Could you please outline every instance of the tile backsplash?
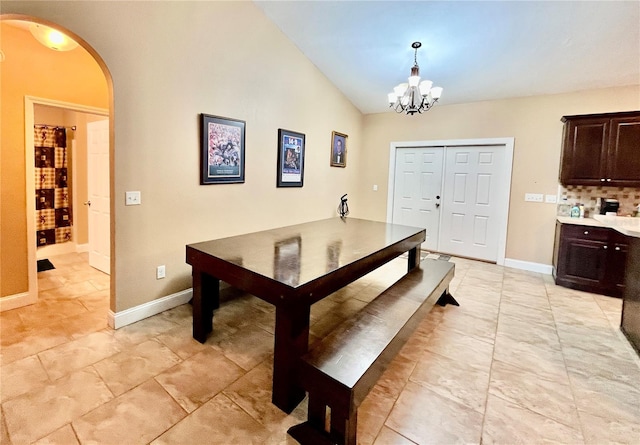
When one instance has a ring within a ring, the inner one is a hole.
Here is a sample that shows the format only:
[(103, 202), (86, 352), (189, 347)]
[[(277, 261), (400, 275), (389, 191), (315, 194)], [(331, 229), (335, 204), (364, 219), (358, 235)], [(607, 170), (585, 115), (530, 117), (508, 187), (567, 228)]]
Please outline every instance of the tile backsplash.
[(620, 203), (618, 214), (622, 216), (633, 214), (635, 210), (640, 203), (640, 188), (626, 187), (583, 186), (575, 186), (571, 185), (565, 186), (560, 185), (560, 199), (558, 207), (558, 215), (567, 216), (568, 209), (575, 204), (583, 204), (585, 207), (585, 218), (599, 213), (599, 202), (600, 198), (604, 198), (617, 199)]

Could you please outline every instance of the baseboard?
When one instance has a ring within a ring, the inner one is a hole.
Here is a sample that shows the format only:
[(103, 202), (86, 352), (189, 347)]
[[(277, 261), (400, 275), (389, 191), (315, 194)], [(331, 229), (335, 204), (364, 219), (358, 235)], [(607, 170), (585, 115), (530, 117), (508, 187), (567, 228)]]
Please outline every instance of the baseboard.
[(115, 313), (110, 310), (108, 316), (108, 323), (111, 328), (117, 329), (155, 315), (186, 303), (192, 298), (192, 288), (160, 298), (129, 309)]
[(553, 266), (545, 264), (524, 261), (506, 258), (505, 257), (504, 266), (508, 267), (534, 272), (550, 275), (552, 274)]
[(34, 295), (32, 295), (28, 292), (21, 293), (0, 297), (0, 312), (14, 309), (28, 305), (33, 304), (37, 302), (37, 293)]
[(79, 253), (89, 252), (89, 244), (87, 243), (83, 244), (76, 244), (76, 252)]

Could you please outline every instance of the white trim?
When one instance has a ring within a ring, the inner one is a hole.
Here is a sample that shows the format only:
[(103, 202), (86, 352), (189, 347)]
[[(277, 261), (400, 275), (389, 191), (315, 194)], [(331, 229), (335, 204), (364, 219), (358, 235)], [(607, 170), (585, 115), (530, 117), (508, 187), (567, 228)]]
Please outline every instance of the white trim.
[(192, 289), (191, 288), (151, 301), (117, 313), (110, 310), (108, 314), (108, 323), (111, 328), (117, 329), (158, 314), (186, 303), (192, 298)]
[(505, 260), (509, 204), (511, 187), (514, 143), (514, 137), (508, 138), (461, 139), (444, 140), (390, 142), (389, 171), (387, 205), (387, 222), (392, 222), (395, 180), (395, 172), (396, 152), (398, 148), (425, 147), (450, 147), (473, 146), (492, 146), (501, 145), (505, 147), (505, 162), (507, 182), (506, 191), (503, 195), (498, 210), (500, 227), (498, 228), (497, 265), (505, 265)]
[[(37, 260), (35, 226), (35, 209), (33, 204), (35, 200), (35, 177), (33, 128), (35, 123), (34, 108), (36, 104), (62, 108), (78, 112), (109, 116), (109, 109), (99, 108), (26, 95), (24, 99), (25, 129), (26, 195), (26, 213), (28, 277), (28, 289), (26, 293), (18, 294), (15, 300), (15, 308), (26, 305), (35, 303), (38, 298), (37, 267)], [(20, 300), (24, 304), (18, 304)]]
[(552, 275), (553, 266), (545, 264), (512, 259), (506, 258), (504, 262), (504, 266), (507, 267), (539, 273), (548, 275)]
[(79, 253), (88, 252), (89, 250), (89, 244), (87, 243), (83, 243), (85, 244), (76, 244), (76, 252)]
[(14, 309), (28, 305), (33, 304), (37, 302), (37, 292), (34, 299), (29, 292), (24, 292), (17, 294), (11, 295), (0, 298), (0, 312)]

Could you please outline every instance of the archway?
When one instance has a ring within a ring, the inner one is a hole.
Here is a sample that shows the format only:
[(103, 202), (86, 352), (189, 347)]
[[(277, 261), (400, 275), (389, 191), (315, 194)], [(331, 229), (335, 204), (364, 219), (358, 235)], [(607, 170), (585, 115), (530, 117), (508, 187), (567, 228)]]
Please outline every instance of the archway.
[[(0, 168), (2, 172), (2, 232), (0, 238), (3, 246), (0, 267), (2, 285), (0, 289), (0, 310), (7, 310), (34, 303), (38, 300), (36, 257), (36, 232), (34, 228), (33, 155), (28, 148), (30, 131), (33, 140), (33, 112), (34, 103), (65, 104), (78, 104), (75, 108), (87, 110), (105, 110), (109, 120), (109, 190), (113, 190), (114, 127), (113, 110), (113, 89), (111, 75), (105, 63), (98, 53), (78, 35), (53, 23), (29, 16), (14, 14), (1, 14), (0, 21), (3, 31), (3, 78), (2, 153)], [(76, 55), (58, 53), (43, 46), (29, 35), (28, 26), (32, 23), (38, 23), (60, 31), (79, 43)], [(60, 80), (56, 58), (72, 64), (76, 60), (90, 60), (93, 64), (90, 75), (79, 75)], [(82, 96), (91, 85), (83, 84), (87, 78), (94, 79), (100, 77), (103, 90), (100, 98), (93, 97), (88, 99)], [(110, 307), (114, 309), (115, 274), (111, 273)], [(114, 241), (111, 235), (110, 253), (113, 265)], [(57, 74), (42, 81), (42, 72)], [(17, 65), (21, 69), (20, 76), (13, 74)], [(110, 231), (113, 236), (113, 216), (110, 220)], [(38, 64), (38, 74), (34, 74), (34, 64)], [(13, 38), (24, 40), (18, 44)], [(24, 67), (31, 67), (32, 73)]]

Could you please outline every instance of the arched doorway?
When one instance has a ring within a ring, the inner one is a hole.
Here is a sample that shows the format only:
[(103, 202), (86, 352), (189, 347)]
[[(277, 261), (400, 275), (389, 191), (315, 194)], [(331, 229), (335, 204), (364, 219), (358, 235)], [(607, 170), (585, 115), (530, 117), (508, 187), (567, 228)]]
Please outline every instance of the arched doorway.
[[(2, 212), (3, 220), (1, 237), (3, 256), (0, 267), (2, 285), (0, 289), (0, 310), (7, 310), (34, 303), (38, 300), (38, 286), (36, 261), (37, 229), (35, 221), (34, 160), (33, 145), (34, 125), (42, 123), (35, 121), (34, 107), (41, 105), (104, 116), (109, 121), (107, 159), (113, 160), (113, 137), (112, 82), (110, 73), (101, 57), (81, 37), (52, 23), (22, 15), (0, 14), (3, 37), (3, 98), (4, 109), (2, 122)], [(30, 34), (29, 26), (34, 23), (45, 25), (66, 34), (79, 44), (78, 48), (66, 53), (55, 51), (45, 47)], [(113, 163), (109, 162), (107, 190), (112, 189)], [(77, 202), (74, 209), (79, 213), (84, 211)], [(110, 288), (114, 288), (115, 276), (110, 277)], [(114, 308), (113, 295), (109, 294), (110, 306)], [(113, 242), (110, 236), (109, 253), (113, 251)], [(113, 222), (110, 218), (107, 226), (112, 226)], [(107, 227), (108, 234), (113, 229)]]

